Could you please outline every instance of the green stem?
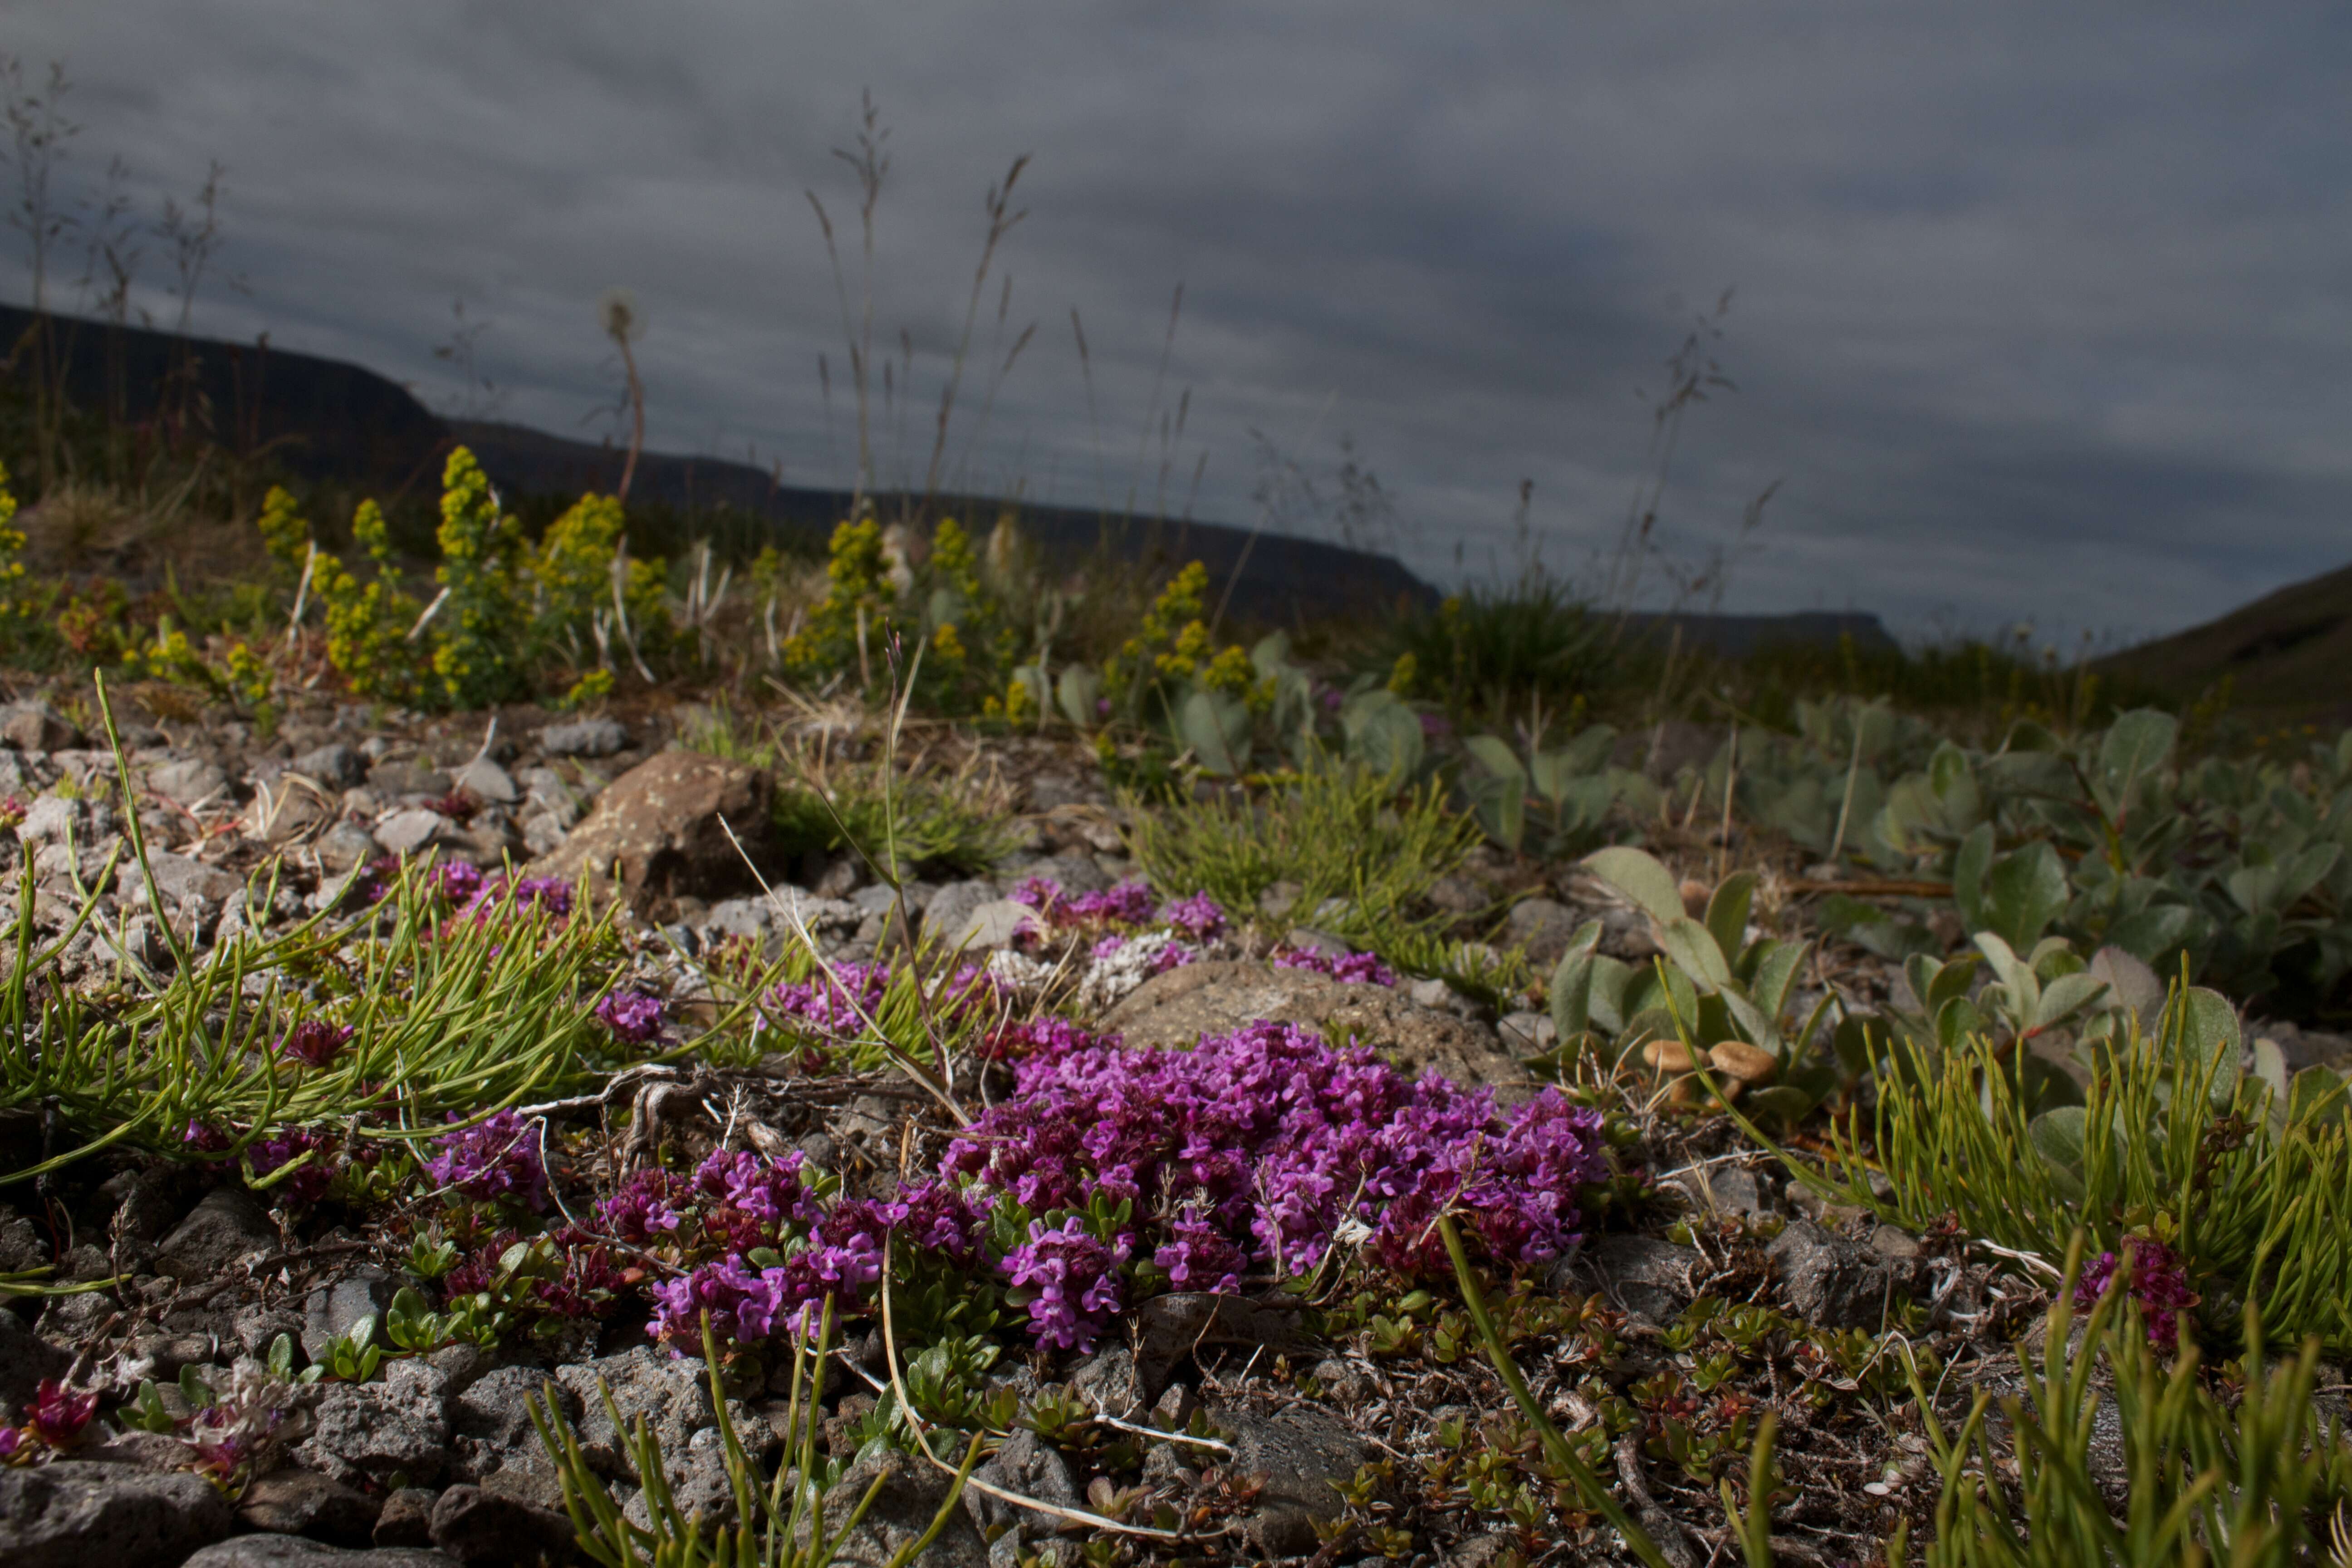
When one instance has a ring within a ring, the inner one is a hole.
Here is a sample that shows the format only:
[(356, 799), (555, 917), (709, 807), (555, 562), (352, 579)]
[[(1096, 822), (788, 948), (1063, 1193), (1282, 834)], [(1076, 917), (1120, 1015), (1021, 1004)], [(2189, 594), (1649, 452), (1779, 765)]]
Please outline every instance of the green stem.
[(1543, 1411), (1510, 1356), (1476, 1282), (1458, 1231), (1450, 1215), (1441, 1215), (1437, 1222), (1468, 1311), (1490, 1362), (1552, 1461), (1567, 1473), (1582, 1501), (1617, 1530), (1633, 1553), (1651, 1568), (1673, 1568), (1653, 1539), (1632, 1518)]

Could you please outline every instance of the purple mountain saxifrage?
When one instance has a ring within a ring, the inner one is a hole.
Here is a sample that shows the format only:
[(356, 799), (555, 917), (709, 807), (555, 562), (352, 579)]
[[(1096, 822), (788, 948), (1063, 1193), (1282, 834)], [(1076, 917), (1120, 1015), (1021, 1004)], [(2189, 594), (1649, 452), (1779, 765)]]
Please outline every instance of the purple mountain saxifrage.
[(641, 1170), (599, 1208), (610, 1233), (669, 1258), (681, 1272), (655, 1289), (656, 1335), (690, 1350), (706, 1310), (721, 1337), (745, 1342), (804, 1329), (828, 1294), (846, 1315), (874, 1309), (886, 1241), (1006, 1288), (1041, 1344), (1086, 1349), (1136, 1296), (1162, 1288), (1234, 1292), (1248, 1274), (1286, 1278), (1314, 1268), (1339, 1239), (1360, 1240), (1376, 1263), (1405, 1274), (1442, 1273), (1446, 1265), (1433, 1221), (1450, 1205), (1488, 1255), (1505, 1268), (1548, 1260), (1574, 1241), (1580, 1189), (1607, 1178), (1600, 1117), (1551, 1091), (1506, 1115), (1486, 1089), (1463, 1089), (1434, 1075), (1412, 1082), (1365, 1048), (1339, 1048), (1296, 1026), (1264, 1022), (1181, 1052), (1133, 1049), (1055, 1020), (1007, 1031), (1000, 1043), (1016, 1057), (1014, 1091), (961, 1132), (942, 1160), (942, 1174), (885, 1201), (821, 1197), (823, 1182), (749, 1153), (714, 1153), (691, 1175)]
[(1098, 1194), (1154, 1216), (1156, 1261), (1171, 1274), (1214, 1237), (1255, 1268), (1282, 1278), (1314, 1268), (1343, 1227), (1364, 1226), (1374, 1259), (1404, 1274), (1445, 1268), (1433, 1220), (1452, 1203), (1496, 1261), (1508, 1265), (1549, 1259), (1574, 1241), (1579, 1189), (1607, 1178), (1600, 1117), (1549, 1090), (1512, 1115), (1500, 1114), (1488, 1089), (1464, 1089), (1435, 1075), (1412, 1082), (1366, 1048), (1339, 1049), (1297, 1026), (1259, 1023), (1183, 1051), (1134, 1050), (1075, 1031), (1042, 1044), (1016, 1067), (1015, 1092), (971, 1123), (950, 1148), (943, 1168), (972, 1181), (977, 1194), (1007, 1195), (1033, 1213), (1084, 1208)]

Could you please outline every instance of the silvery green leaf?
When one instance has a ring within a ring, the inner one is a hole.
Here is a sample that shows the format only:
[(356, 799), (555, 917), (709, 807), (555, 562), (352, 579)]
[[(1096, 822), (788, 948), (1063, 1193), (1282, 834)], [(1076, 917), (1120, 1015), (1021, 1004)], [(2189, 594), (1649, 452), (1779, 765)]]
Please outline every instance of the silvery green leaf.
[(1677, 881), (1663, 864), (1643, 850), (1627, 847), (1611, 847), (1594, 852), (1582, 859), (1584, 868), (1628, 898), (1660, 924), (1685, 916)]
[(1492, 776), (1500, 780), (1517, 780), (1524, 789), (1529, 775), (1509, 745), (1494, 735), (1481, 734), (1467, 738), (1465, 742), (1465, 751)]
[(1090, 731), (1100, 721), (1097, 708), (1102, 682), (1098, 673), (1087, 666), (1073, 664), (1063, 670), (1056, 685), (1056, 701), (1063, 714), (1076, 729)]
[(1703, 990), (1712, 991), (1731, 984), (1730, 966), (1706, 925), (1685, 915), (1678, 915), (1660, 927), (1661, 945), (1671, 961)]
[(1215, 704), (1216, 694), (1197, 689), (1186, 695), (1178, 712), (1181, 740), (1202, 768), (1213, 775), (1231, 776), (1238, 770)]
[(1705, 924), (1727, 961), (1735, 959), (1742, 950), (1748, 918), (1758, 878), (1753, 871), (1740, 871), (1727, 878), (1713, 892), (1706, 909)]

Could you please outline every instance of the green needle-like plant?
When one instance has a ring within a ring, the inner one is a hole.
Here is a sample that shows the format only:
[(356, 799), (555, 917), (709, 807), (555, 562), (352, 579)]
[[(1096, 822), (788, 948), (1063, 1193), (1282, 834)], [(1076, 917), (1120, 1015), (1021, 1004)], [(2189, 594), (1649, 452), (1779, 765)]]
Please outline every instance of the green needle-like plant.
[[(821, 1437), (825, 1415), (815, 1394), (833, 1344), (834, 1301), (827, 1298), (814, 1347), (795, 1334), (786, 1421), (788, 1449), (772, 1478), (763, 1478), (741, 1443), (730, 1416), (708, 1312), (701, 1321), (706, 1369), (735, 1505), (735, 1523), (718, 1524), (685, 1515), (672, 1491), (660, 1444), (642, 1415), (626, 1428), (609, 1389), (599, 1380), (599, 1394), (616, 1433), (626, 1429), (628, 1458), (643, 1489), (650, 1528), (628, 1521), (605, 1483), (590, 1466), (553, 1393), (530, 1400), (530, 1416), (557, 1471), (581, 1552), (604, 1568), (821, 1568), (838, 1561), (843, 1542), (858, 1528), (887, 1479), (877, 1476), (836, 1530), (827, 1529), (824, 1494), (841, 1479), (839, 1462), (824, 1457)], [(887, 1568), (906, 1568), (932, 1545), (961, 1503), (962, 1490), (983, 1449), (976, 1437), (929, 1528), (889, 1558)]]
[(2264, 1319), (2288, 1334), (2315, 1334), (2335, 1352), (2352, 1346), (2352, 1130), (2333, 1073), (2273, 1083), (2274, 1073), (2243, 1074), (2234, 1011), (2215, 993), (2178, 986), (2151, 1033), (2134, 1023), (2098, 1047), (2084, 1103), (2032, 1113), (2022, 1051), (1972, 1036), (1930, 1067), (1884, 1075), (1869, 1123), (1860, 1110), (1832, 1130), (1834, 1180), (1791, 1160), (1790, 1170), (1824, 1194), (1917, 1232), (1941, 1222), (1984, 1241), (2053, 1261), (2080, 1226), (2102, 1250), (2120, 1251), (2127, 1235), (2150, 1233), (2174, 1249), (2209, 1305), (2209, 1324), (2226, 1330), (2244, 1304), (2259, 1304)]
[[(2293, 1359), (2266, 1367), (2260, 1310), (2249, 1302), (2243, 1315), (2242, 1398), (2230, 1410), (2207, 1383), (2196, 1346), (2185, 1341), (2172, 1365), (2161, 1363), (2130, 1297), (2128, 1256), (2089, 1315), (2077, 1345), (2072, 1303), (2084, 1246), (2074, 1234), (2039, 1356), (2021, 1351), (2026, 1396), (2001, 1401), (2010, 1432), (2009, 1456), (1996, 1457), (1988, 1419), (1995, 1396), (1981, 1391), (1957, 1435), (1939, 1424), (1915, 1367), (1906, 1370), (1942, 1485), (1927, 1568), (2284, 1568), (2321, 1561), (2317, 1520), (2352, 1494), (2352, 1457), (2338, 1420), (2321, 1421), (2311, 1402), (2320, 1346), (2308, 1338)], [(2088, 1460), (2103, 1398), (2095, 1367), (2105, 1361), (2122, 1437), (2124, 1482), (2118, 1518)]]

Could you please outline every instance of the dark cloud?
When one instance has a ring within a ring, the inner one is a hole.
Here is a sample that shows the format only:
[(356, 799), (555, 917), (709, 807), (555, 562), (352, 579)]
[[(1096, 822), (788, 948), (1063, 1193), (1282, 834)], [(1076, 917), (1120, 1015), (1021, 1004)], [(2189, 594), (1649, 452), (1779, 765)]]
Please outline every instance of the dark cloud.
[[(1580, 568), (1611, 550), (1642, 473), (1664, 358), (1727, 283), (1739, 288), (1715, 353), (1740, 388), (1688, 411), (1664, 507), (1666, 537), (1691, 553), (1729, 540), (1748, 499), (1781, 481), (1754, 548), (1735, 562), (1730, 608), (1874, 607), (1909, 630), (2017, 620), (2126, 635), (2174, 628), (2342, 560), (2352, 258), (2340, 87), (2352, 25), (2338, 9), (2074, 7), (1202, 5), (803, 6), (79, 0), (8, 11), (11, 48), (71, 67), (83, 189), (119, 151), (144, 190), (189, 194), (214, 156), (228, 167), (223, 262), (251, 291), (205, 290), (198, 326), (363, 360), (444, 401), (457, 391), (432, 353), (462, 294), (510, 416), (566, 430), (610, 402), (615, 377), (593, 313), (605, 288), (629, 286), (651, 323), (642, 347), (658, 444), (773, 458), (804, 482), (841, 482), (852, 452), (842, 304), (804, 189), (825, 201), (857, 300), (857, 193), (838, 159), (872, 87), (894, 158), (877, 218), (877, 351), (914, 343), (914, 394), (874, 413), (887, 471), (919, 475), (984, 226), (982, 193), (1029, 152), (1000, 272), (1015, 279), (1002, 336), (991, 281), (949, 453), (978, 482), (1077, 503), (1187, 484), (1202, 450), (1202, 514), (1250, 521), (1260, 431), (1327, 480), (1344, 432), (1396, 500), (1401, 552), (1433, 579), (1510, 564), (1519, 479), (1548, 562)], [(967, 451), (993, 367), (1030, 321), (1038, 331)], [(1183, 441), (1165, 451), (1146, 419), (1189, 390)], [(1068, 317), (1086, 321), (1096, 411), (1091, 419)], [(1184, 310), (1154, 404), (1171, 290), (1182, 281)], [(830, 439), (815, 371), (822, 352), (835, 377)]]

